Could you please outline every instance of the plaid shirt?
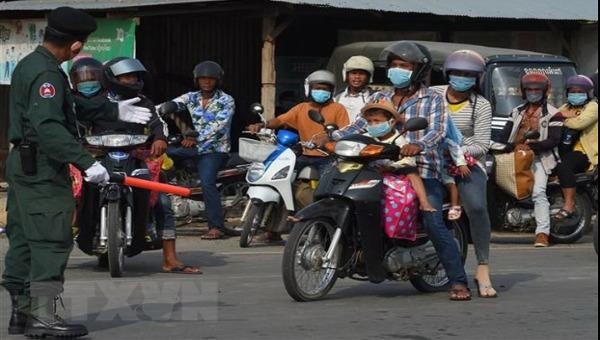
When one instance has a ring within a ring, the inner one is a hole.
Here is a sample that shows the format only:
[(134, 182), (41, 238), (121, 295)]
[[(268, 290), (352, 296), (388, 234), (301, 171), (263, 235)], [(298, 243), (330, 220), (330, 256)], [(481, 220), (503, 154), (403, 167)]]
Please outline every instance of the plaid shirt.
[[(420, 175), (423, 178), (441, 179), (441, 174), (443, 161), (442, 142), (445, 136), (447, 115), (445, 111), (444, 98), (429, 88), (423, 87), (404, 103), (398, 107), (398, 111), (404, 115), (405, 121), (411, 118), (422, 117), (428, 120), (429, 126), (426, 130), (413, 132), (408, 132), (405, 136), (409, 143), (419, 145), (426, 154), (416, 156), (416, 160)], [(359, 118), (352, 124), (340, 130), (336, 131), (333, 135), (334, 139), (338, 139), (352, 134), (365, 133), (368, 123), (364, 118)], [(374, 93), (371, 97), (370, 101), (385, 99), (391, 101), (394, 94), (393, 90)]]

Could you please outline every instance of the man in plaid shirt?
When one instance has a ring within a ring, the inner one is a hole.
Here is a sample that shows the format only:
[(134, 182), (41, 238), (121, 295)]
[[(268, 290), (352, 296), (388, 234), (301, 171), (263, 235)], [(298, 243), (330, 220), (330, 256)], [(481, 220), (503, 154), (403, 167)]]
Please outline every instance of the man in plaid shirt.
[[(447, 118), (443, 97), (428, 88), (423, 84), (431, 67), (431, 57), (429, 51), (422, 45), (406, 41), (402, 41), (386, 47), (379, 59), (387, 61), (388, 69), (388, 77), (395, 89), (373, 94), (371, 101), (383, 99), (392, 101), (397, 107), (405, 123), (410, 118), (422, 117), (428, 119), (429, 125), (426, 130), (406, 133), (406, 137), (409, 143), (402, 148), (401, 156), (416, 156), (418, 169), (426, 188), (428, 199), (437, 211), (433, 212), (422, 212), (424, 225), (448, 276), (450, 285), (449, 298), (456, 301), (470, 300), (471, 296), (468, 286), (466, 274), (459, 250), (445, 224), (443, 216), (443, 201), (444, 191), (441, 179), (443, 154), (440, 146), (446, 134), (445, 127)], [(351, 134), (364, 133), (368, 124), (364, 118), (359, 118), (352, 124), (334, 133), (334, 139), (338, 139)]]

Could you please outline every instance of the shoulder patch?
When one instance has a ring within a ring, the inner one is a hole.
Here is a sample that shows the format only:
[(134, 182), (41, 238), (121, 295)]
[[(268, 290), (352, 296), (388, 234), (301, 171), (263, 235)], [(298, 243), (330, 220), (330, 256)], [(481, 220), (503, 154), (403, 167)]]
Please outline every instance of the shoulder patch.
[(39, 89), (39, 93), (40, 97), (45, 98), (52, 98), (56, 95), (56, 90), (54, 86), (50, 83), (46, 82), (41, 85)]

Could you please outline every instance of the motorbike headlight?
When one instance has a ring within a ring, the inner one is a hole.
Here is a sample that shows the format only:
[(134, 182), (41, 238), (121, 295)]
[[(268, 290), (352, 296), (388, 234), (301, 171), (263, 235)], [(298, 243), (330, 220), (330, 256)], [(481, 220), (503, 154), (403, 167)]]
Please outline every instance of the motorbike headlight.
[(103, 146), (102, 137), (100, 136), (89, 136), (85, 137), (86, 141), (89, 145), (96, 146)]
[(277, 172), (271, 179), (272, 180), (286, 179), (290, 171), (290, 166), (287, 166)]
[(248, 182), (254, 182), (260, 179), (264, 174), (266, 170), (266, 168), (264, 164), (260, 163), (253, 163), (248, 170), (247, 174), (247, 178)]
[(147, 139), (148, 141), (149, 136), (145, 135), (134, 135), (132, 136), (131, 137), (131, 145), (138, 145), (146, 143)]
[(360, 156), (361, 151), (367, 146), (366, 144), (357, 142), (349, 141), (338, 141), (335, 146), (335, 153), (338, 155), (348, 157), (356, 157)]
[(131, 141), (132, 137), (131, 135), (104, 135), (106, 136), (102, 136), (102, 141), (104, 146), (109, 147), (122, 147), (131, 145)]

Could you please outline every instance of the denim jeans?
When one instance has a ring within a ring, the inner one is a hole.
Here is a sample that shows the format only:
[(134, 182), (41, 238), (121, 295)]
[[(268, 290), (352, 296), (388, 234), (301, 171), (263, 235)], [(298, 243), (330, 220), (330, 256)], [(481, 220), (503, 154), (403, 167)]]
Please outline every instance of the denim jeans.
[(550, 234), (550, 205), (546, 191), (548, 179), (548, 176), (540, 159), (536, 157), (533, 164), (532, 169), (534, 173), (534, 183), (532, 195), (532, 199), (534, 203), (534, 211), (536, 223), (536, 235), (542, 233), (548, 235)]
[(425, 178), (423, 180), (428, 199), (432, 205), (437, 211), (433, 212), (422, 212), (423, 221), (426, 231), (434, 246), (448, 277), (450, 285), (459, 284), (463, 284), (468, 286), (467, 277), (458, 247), (444, 221), (443, 212), (443, 186), (440, 180)]
[(164, 193), (159, 193), (159, 199), (153, 209), (156, 227), (158, 235), (160, 236), (162, 240), (172, 240), (176, 239), (176, 235), (175, 216), (174, 218), (170, 197)]
[(224, 226), (224, 216), (220, 194), (216, 182), (218, 173), (226, 164), (229, 157), (227, 153), (210, 153), (206, 154), (198, 155), (197, 165), (198, 163), (198, 176), (201, 182), (202, 188), (209, 229), (217, 228), (221, 230)]
[(322, 176), (329, 168), (333, 161), (330, 157), (326, 157), (310, 156), (301, 155), (301, 156), (297, 158), (296, 164), (296, 168), (299, 173), (302, 169), (308, 166), (312, 166), (316, 167), (319, 172), (319, 175)]
[(487, 174), (478, 166), (471, 168), (471, 174), (464, 178), (458, 178), (456, 179), (461, 201), (469, 221), (471, 235), (477, 259), (479, 265), (485, 265), (489, 263), (489, 256), (491, 232), (491, 225), (487, 202)]

